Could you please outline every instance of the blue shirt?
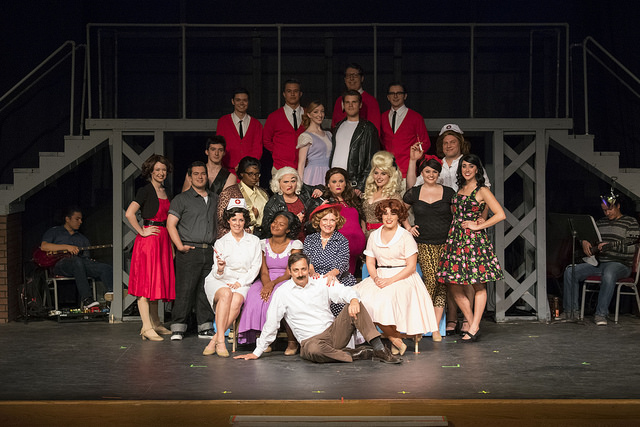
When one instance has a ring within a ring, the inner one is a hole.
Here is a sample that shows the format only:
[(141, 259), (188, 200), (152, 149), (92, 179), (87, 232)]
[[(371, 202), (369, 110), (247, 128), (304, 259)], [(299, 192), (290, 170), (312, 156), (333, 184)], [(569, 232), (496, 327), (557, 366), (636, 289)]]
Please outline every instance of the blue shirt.
[[(49, 243), (63, 245), (73, 245), (81, 248), (90, 246), (90, 242), (88, 238), (76, 230), (73, 234), (70, 234), (64, 226), (56, 226), (49, 229), (43, 236), (42, 241)], [(89, 251), (85, 250), (78, 255), (89, 258)]]

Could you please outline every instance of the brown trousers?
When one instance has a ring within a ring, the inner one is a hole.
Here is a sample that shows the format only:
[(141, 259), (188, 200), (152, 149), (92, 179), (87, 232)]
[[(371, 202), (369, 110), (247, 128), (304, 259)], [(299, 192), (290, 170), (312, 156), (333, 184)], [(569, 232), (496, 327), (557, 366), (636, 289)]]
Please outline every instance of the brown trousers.
[(367, 342), (369, 342), (380, 335), (364, 306), (360, 302), (360, 312), (354, 320), (348, 313), (348, 305), (344, 308), (331, 325), (323, 332), (317, 335), (302, 341), (301, 345), (300, 356), (305, 359), (318, 363), (335, 362), (353, 362), (351, 354), (343, 350), (348, 343), (352, 335), (356, 329), (360, 332)]

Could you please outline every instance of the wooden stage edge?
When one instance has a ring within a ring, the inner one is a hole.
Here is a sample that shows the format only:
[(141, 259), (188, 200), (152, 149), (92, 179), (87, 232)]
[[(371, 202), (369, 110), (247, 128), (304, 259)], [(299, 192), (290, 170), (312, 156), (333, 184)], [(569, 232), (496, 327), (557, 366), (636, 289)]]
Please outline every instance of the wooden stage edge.
[(133, 426), (160, 425), (164, 426), (205, 425), (211, 426), (230, 425), (230, 417), (234, 415), (321, 416), (446, 416), (450, 426), (608, 426), (640, 426), (640, 400), (620, 399), (604, 399), (590, 400), (568, 399), (495, 400), (489, 399), (457, 400), (406, 399), (382, 400), (352, 400), (348, 401), (308, 400), (140, 400), (85, 401), (0, 401), (0, 426)]

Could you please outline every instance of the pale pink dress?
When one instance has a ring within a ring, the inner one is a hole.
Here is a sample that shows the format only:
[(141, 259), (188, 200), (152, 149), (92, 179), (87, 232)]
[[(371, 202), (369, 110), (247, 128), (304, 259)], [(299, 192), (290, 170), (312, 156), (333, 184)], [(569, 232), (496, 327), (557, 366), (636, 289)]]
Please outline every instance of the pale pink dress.
[[(363, 304), (374, 322), (384, 326), (395, 325), (397, 330), (408, 335), (422, 334), (438, 330), (432, 301), (420, 276), (415, 272), (408, 277), (381, 289), (377, 287), (371, 277), (365, 279), (355, 286)], [(377, 261), (377, 275), (382, 278), (392, 277), (404, 268), (407, 258), (417, 253), (417, 245), (412, 235), (403, 228), (399, 226), (394, 236), (388, 244), (383, 244), (380, 238), (381, 228), (373, 231), (368, 240), (364, 254), (371, 257), (375, 257)], [(384, 266), (394, 268), (380, 268)]]

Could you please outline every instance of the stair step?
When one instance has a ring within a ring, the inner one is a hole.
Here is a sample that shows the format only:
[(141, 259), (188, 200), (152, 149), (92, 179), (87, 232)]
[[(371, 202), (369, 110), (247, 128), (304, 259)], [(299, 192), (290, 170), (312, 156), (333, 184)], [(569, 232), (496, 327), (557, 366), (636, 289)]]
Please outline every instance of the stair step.
[(13, 171), (14, 173), (23, 174), (38, 173), (40, 169), (36, 168), (14, 168)]
[(0, 191), (9, 191), (13, 190), (14, 187), (13, 184), (0, 184)]
[(39, 152), (39, 156), (42, 157), (64, 157), (66, 153), (62, 152)]
[(619, 157), (620, 156), (620, 152), (616, 152), (608, 151), (606, 152), (594, 152), (595, 155), (605, 156), (615, 156)]
[(620, 168), (620, 172), (622, 173), (626, 173), (633, 174), (640, 173), (640, 168)]

